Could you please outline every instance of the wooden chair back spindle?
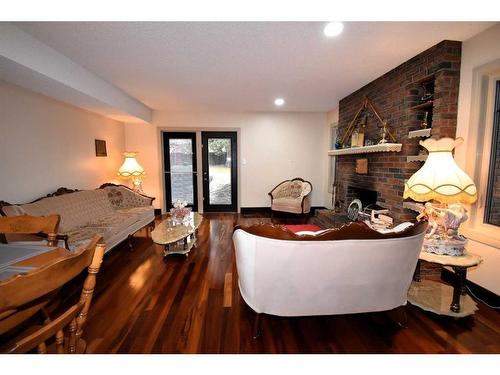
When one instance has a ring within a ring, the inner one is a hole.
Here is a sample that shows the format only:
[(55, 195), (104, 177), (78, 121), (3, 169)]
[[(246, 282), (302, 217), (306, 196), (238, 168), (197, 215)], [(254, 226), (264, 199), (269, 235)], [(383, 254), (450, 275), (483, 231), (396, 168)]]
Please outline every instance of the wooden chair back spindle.
[(12, 328), (19, 323), (18, 314), (23, 314), (24, 310), (40, 304), (46, 302), (53, 292), (59, 289), (66, 283), (78, 275), (87, 267), (88, 274), (84, 282), (79, 301), (53, 320), (47, 316), (44, 323), (28, 335), (15, 340), (13, 344), (7, 345), (6, 353), (20, 353), (29, 351), (37, 347), (39, 353), (46, 353), (51, 347), (46, 345), (46, 341), (51, 338), (55, 338), (54, 353), (71, 353), (82, 352), (86, 345), (81, 338), (84, 324), (87, 317), (96, 283), (96, 275), (99, 271), (105, 249), (105, 245), (101, 243), (102, 237), (96, 236), (88, 245), (59, 258), (47, 265), (26, 274), (20, 274), (0, 282), (0, 334)]

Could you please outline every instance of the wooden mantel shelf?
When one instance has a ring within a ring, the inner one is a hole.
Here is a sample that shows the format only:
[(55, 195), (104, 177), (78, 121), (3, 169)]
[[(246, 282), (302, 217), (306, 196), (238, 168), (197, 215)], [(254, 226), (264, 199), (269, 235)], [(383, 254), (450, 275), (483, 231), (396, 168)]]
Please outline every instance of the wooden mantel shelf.
[(329, 150), (328, 153), (329, 156), (343, 155), (358, 154), (370, 153), (385, 152), (397, 152), (401, 151), (402, 145), (401, 143), (386, 143), (384, 144), (379, 144), (367, 146), (359, 147), (345, 148), (343, 149)]

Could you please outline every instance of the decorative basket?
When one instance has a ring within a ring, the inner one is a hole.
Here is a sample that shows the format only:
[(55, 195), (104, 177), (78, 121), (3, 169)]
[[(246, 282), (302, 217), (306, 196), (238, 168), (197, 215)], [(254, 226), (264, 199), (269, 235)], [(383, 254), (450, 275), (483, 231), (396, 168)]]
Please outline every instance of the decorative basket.
[(191, 212), (191, 208), (189, 207), (175, 207), (170, 209), (170, 211), (172, 219), (178, 222), (181, 222), (185, 220), (185, 218), (189, 216)]

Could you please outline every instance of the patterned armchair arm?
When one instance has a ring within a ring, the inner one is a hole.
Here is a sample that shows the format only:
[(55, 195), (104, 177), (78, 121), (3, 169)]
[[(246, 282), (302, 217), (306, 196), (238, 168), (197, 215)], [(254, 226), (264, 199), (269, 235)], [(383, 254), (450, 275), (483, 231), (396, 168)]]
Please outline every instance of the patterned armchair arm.
[(306, 197), (310, 194), (312, 190), (312, 186), (309, 182), (305, 181), (302, 186), (301, 197)]
[(143, 194), (138, 193), (127, 187), (123, 185), (117, 185), (108, 183), (101, 186), (100, 188), (105, 188), (108, 192), (108, 198), (112, 204), (115, 209), (123, 208), (127, 208), (147, 206), (152, 205), (152, 201), (156, 198), (147, 196)]

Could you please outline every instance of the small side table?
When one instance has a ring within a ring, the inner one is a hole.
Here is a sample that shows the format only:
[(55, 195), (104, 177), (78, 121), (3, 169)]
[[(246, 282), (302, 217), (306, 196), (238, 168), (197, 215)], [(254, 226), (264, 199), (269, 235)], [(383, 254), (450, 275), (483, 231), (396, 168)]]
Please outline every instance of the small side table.
[(465, 284), (466, 278), (467, 268), (473, 267), (479, 265), (482, 260), (480, 256), (467, 252), (462, 256), (451, 256), (441, 255), (425, 252), (420, 252), (419, 261), (423, 260), (428, 262), (440, 264), (444, 266), (451, 266), (455, 273), (455, 282), (453, 288), (443, 283), (429, 280), (420, 280), (419, 270), (420, 266), (418, 263), (414, 278), (414, 282), (411, 285), (408, 294), (408, 301), (413, 304), (427, 311), (430, 311), (442, 315), (447, 315), (455, 317), (464, 317), (473, 314), (477, 309), (477, 305), (472, 298), (468, 296)]

